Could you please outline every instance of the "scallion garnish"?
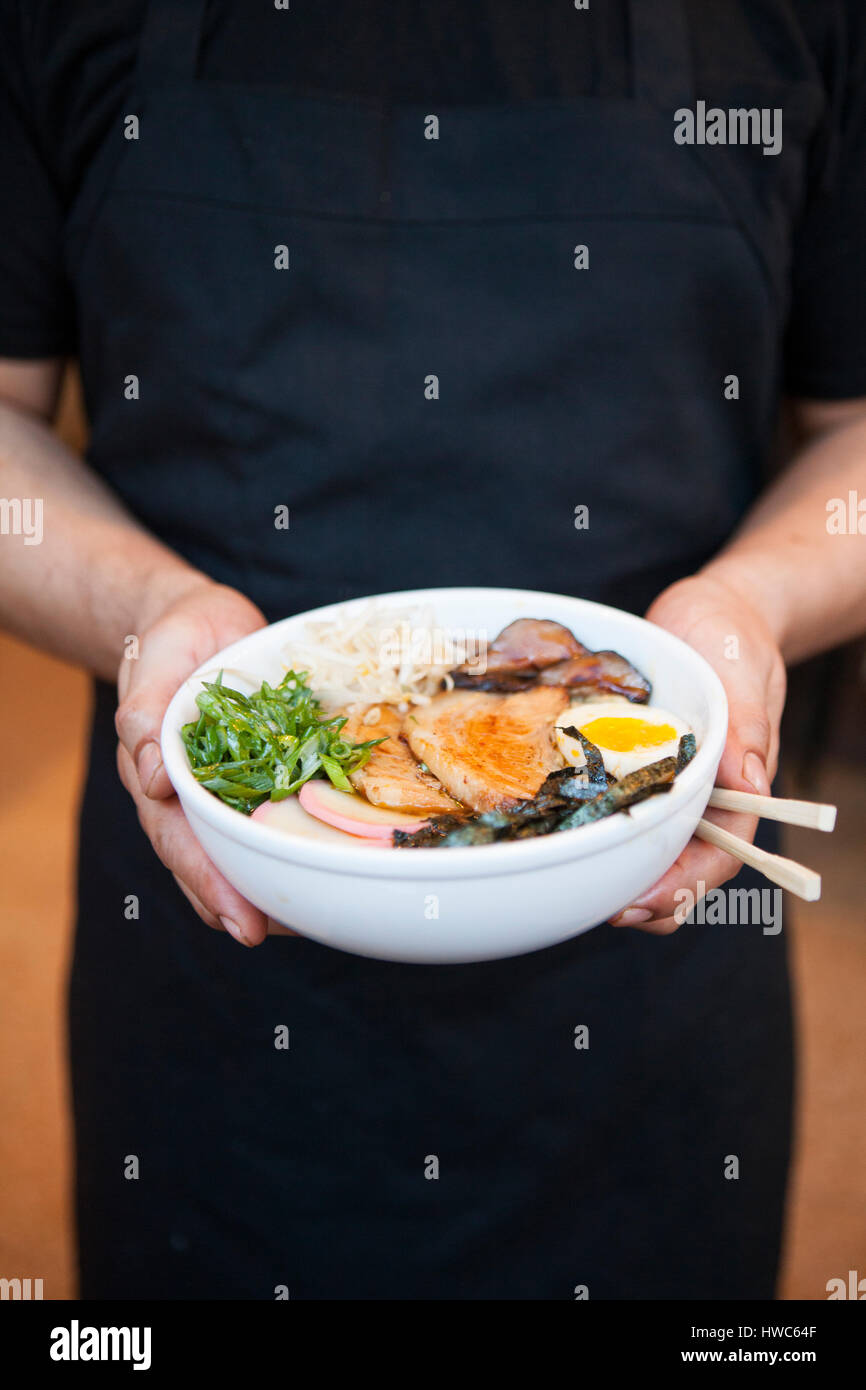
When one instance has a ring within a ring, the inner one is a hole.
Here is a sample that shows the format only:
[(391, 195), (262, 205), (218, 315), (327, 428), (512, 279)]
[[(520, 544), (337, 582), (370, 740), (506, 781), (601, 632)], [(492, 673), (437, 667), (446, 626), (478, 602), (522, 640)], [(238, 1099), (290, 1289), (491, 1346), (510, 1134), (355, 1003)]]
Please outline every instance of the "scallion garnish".
[(227, 804), (248, 815), (266, 800), (278, 801), (295, 794), (306, 781), (323, 772), (339, 790), (353, 791), (348, 776), (366, 763), (372, 749), (381, 739), (354, 744), (340, 738), (346, 716), (324, 717), (320, 703), (305, 682), (305, 673), (288, 672), (275, 688), (264, 681), (259, 690), (249, 696), (222, 684), (222, 671), (215, 682), (205, 682), (195, 699), (201, 715), (180, 730), (192, 771), (198, 782)]

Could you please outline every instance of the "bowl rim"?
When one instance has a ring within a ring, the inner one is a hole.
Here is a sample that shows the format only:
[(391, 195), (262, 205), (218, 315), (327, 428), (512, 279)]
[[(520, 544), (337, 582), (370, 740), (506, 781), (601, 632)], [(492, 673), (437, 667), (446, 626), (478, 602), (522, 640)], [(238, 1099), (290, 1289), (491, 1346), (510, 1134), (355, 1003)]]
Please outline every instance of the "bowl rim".
[[(189, 819), (202, 819), (210, 828), (239, 845), (265, 857), (342, 875), (392, 879), (444, 879), (522, 873), (601, 853), (650, 833), (705, 791), (707, 800), (727, 735), (728, 702), (720, 679), (704, 657), (677, 636), (627, 611), (574, 596), (534, 590), (469, 586), (391, 591), (335, 602), (288, 616), (240, 638), (199, 665), (179, 686), (169, 703), (162, 722), (160, 741), (164, 767)], [(442, 848), (416, 848), (406, 853), (374, 854), (368, 845), (333, 845), (266, 826), (229, 807), (197, 783), (188, 764), (179, 731), (183, 720), (179, 708), (206, 671), (233, 664), (233, 653), (258, 639), (272, 642), (275, 630), (300, 622), (332, 618), (337, 612), (375, 602), (435, 605), (437, 598), (470, 602), (546, 600), (589, 608), (624, 629), (653, 627), (655, 640), (693, 673), (706, 698), (708, 710), (707, 731), (694, 758), (678, 776), (669, 793), (637, 804), (628, 815), (616, 815), (568, 831), (512, 842)]]

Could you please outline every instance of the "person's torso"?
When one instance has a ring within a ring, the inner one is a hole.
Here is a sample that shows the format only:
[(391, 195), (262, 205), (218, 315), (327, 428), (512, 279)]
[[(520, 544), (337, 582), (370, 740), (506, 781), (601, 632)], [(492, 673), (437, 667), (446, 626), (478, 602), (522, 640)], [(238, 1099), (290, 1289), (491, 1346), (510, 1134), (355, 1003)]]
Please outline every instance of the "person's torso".
[[(82, 369), (92, 426), (90, 459), (148, 526), (216, 577), (245, 589), (273, 616), (356, 593), (472, 581), (575, 592), (640, 608), (666, 583), (702, 563), (728, 536), (757, 489), (777, 404), (792, 238), (807, 186), (810, 146), (822, 118), (818, 65), (788, 4), (755, 27), (736, 3), (722, 7), (747, 44), (731, 53), (717, 21), (714, 54), (687, 4), (628, 5), (542, 17), (521, 63), (514, 7), (509, 28), (488, 7), (463, 30), (455, 22), (402, 34), (389, 7), (373, 11), (389, 21), (377, 64), (361, 61), (377, 31), (358, 41), (358, 92), (349, 91), (345, 54), (324, 89), (321, 30), (311, 36), (309, 14), (275, 11), (245, 27), (236, 8), (189, 3), (149, 7), (134, 71), (70, 209), (67, 261), (77, 300)], [(760, 143), (676, 143), (676, 111), (700, 105), (784, 113), (782, 149), (766, 155)], [(271, 55), (253, 81), (267, 30), (276, 52), (296, 54), (279, 82)], [(233, 34), (241, 77), (228, 78)]]
[[(72, 202), (67, 261), (77, 300), (82, 369), (93, 428), (89, 459), (154, 531), (217, 577), (245, 589), (273, 617), (347, 594), (470, 581), (563, 590), (638, 606), (722, 543), (755, 490), (775, 407), (792, 228), (805, 191), (808, 140), (821, 103), (805, 51), (780, 86), (773, 53), (798, 41), (787, 6), (779, 6), (775, 42), (752, 47), (747, 81), (697, 68), (693, 10), (668, 1), (570, 10), (544, 28), (547, 78), (513, 88), (481, 83), (455, 32), (454, 71), (421, 87), (315, 92), (300, 83), (207, 67), (228, 26), (223, 7), (163, 0), (150, 4), (138, 68)], [(428, 968), (359, 960), (304, 940), (275, 939), (238, 961), (234, 943), (205, 931), (153, 857), (115, 775), (111, 692), (101, 690), (85, 811), (73, 1006), (83, 1219), (92, 1287), (118, 1281), (135, 1296), (159, 1283), (174, 1296), (268, 1297), (277, 1282), (302, 1296), (564, 1296), (588, 1281), (594, 1297), (769, 1290), (785, 1149), (787, 1017), (782, 943), (747, 927), (719, 936), (688, 928), (667, 942), (600, 928), (553, 950), (480, 966)], [(735, 99), (785, 109), (785, 150), (676, 144), (674, 112), (706, 96), (723, 105)], [(723, 1193), (718, 1155), (772, 1131), (751, 1179)], [(125, 1148), (141, 1149), (147, 1181), (121, 1193), (112, 1164)], [(303, 32), (304, 6), (267, 12), (275, 48)], [(728, 1238), (733, 1209), (744, 1237), (719, 1269), (709, 1254)], [(121, 920), (127, 893), (140, 894), (141, 920)], [(768, 1255), (752, 1259), (753, 1230), (763, 1222)], [(291, 1029), (291, 1052), (274, 1052), (273, 1028)], [(441, 1158), (442, 1181), (425, 1181), (428, 1156)], [(520, 70), (490, 44), (496, 73)], [(581, 69), (577, 90), (546, 80)], [(751, 1084), (732, 1102), (732, 1080), (748, 1070)], [(577, 1026), (590, 1028), (590, 1050), (574, 1050)]]

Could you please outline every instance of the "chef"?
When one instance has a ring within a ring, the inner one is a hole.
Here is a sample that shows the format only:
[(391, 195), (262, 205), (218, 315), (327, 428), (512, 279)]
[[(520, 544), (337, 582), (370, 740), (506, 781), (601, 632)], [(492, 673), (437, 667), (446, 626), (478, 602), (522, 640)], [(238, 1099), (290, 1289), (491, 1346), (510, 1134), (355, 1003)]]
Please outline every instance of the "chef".
[[(83, 1298), (338, 1299), (773, 1298), (792, 1128), (792, 1033), (784, 931), (675, 920), (676, 893), (720, 888), (738, 865), (694, 841), (660, 883), (610, 923), (552, 949), (489, 964), (426, 968), (355, 958), (299, 937), (269, 936), (264, 917), (225, 882), (192, 837), (159, 759), (159, 722), (174, 688), (197, 664), (262, 623), (350, 596), (432, 585), (501, 585), (577, 594), (640, 612), (694, 645), (720, 673), (731, 707), (722, 785), (767, 793), (776, 766), (786, 664), (853, 637), (866, 613), (862, 535), (827, 530), (827, 502), (865, 492), (866, 33), (860, 0), (608, 0), (598, 3), (250, 4), (234, 0), (116, 0), (111, 6), (34, 0), (1, 9), (0, 442), (4, 495), (45, 504), (41, 544), (0, 537), (0, 615), (9, 628), (93, 671), (96, 697), (81, 829), (79, 904), (70, 998), (81, 1288)], [(697, 105), (780, 114), (781, 141), (706, 143), (681, 138)], [(50, 431), (63, 361), (80, 362), (91, 436), (81, 462)], [(767, 465), (783, 407), (796, 442), (784, 471), (768, 482)], [(290, 1029), (291, 1049), (274, 1049), (277, 1027)], [(741, 835), (755, 824), (714, 813)]]

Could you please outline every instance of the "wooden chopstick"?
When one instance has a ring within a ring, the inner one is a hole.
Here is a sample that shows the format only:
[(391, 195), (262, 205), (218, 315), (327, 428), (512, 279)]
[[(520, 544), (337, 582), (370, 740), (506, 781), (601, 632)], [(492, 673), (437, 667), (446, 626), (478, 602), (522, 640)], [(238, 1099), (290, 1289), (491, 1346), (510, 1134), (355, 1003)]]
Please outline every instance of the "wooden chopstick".
[(833, 830), (836, 822), (837, 808), (833, 805), (759, 795), (715, 787), (707, 804), (713, 808), (747, 813), (780, 822), (829, 832)]
[[(701, 819), (695, 831), (697, 837), (727, 852), (746, 864), (757, 869), (772, 882), (809, 902), (817, 901), (821, 895), (821, 878), (819, 874), (794, 861), (761, 849), (705, 819)], [(771, 798), (755, 798), (767, 801)]]

